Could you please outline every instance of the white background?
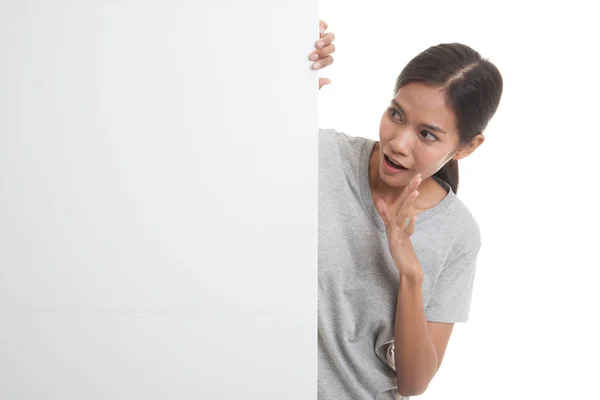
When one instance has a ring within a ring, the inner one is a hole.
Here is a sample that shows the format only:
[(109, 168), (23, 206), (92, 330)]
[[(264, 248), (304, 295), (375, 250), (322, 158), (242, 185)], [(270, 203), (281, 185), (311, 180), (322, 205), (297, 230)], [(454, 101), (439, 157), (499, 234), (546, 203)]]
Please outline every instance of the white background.
[(308, 399), (316, 396), (317, 244), (318, 174), (317, 76), (305, 59), (318, 35), (317, 1), (139, 1), (1, 0), (0, 13), (0, 400)]
[(367, 3), (338, 0), (320, 0), (320, 16), (337, 36), (334, 65), (319, 73), (333, 81), (321, 90), (319, 124), (323, 127), (377, 139), (380, 118), (393, 95), (395, 80), (404, 65), (419, 52), (441, 42), (462, 42), (475, 48), (497, 65), (504, 77), (504, 93), (500, 108), (486, 132), (487, 141), (471, 157), (460, 162), (461, 185), (458, 193), (477, 218), (484, 237), (469, 323), (456, 326), (442, 367), (422, 399), (598, 399), (597, 380), (600, 332), (597, 321), (600, 307), (597, 241), (600, 218), (597, 193), (599, 128), (598, 29), (594, 1), (553, 2), (531, 1), (510, 2), (470, 1), (405, 1), (373, 0)]

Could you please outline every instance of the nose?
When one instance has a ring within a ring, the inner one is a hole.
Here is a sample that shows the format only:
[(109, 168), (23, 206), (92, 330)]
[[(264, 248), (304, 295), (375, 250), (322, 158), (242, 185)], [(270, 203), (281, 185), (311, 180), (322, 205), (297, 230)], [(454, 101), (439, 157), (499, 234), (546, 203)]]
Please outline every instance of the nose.
[(395, 154), (401, 155), (408, 156), (410, 153), (412, 138), (411, 132), (406, 128), (404, 129), (399, 129), (392, 138), (389, 143), (392, 150)]

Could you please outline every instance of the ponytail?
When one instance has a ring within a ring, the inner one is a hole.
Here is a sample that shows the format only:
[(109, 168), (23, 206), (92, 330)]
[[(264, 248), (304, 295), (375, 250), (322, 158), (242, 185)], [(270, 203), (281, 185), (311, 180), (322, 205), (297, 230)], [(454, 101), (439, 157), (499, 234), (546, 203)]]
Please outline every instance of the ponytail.
[[(410, 60), (402, 70), (396, 81), (393, 94), (396, 98), (401, 88), (411, 83), (418, 83), (443, 90), (444, 98), (449, 109), (453, 112), (456, 121), (454, 127), (458, 133), (460, 145), (471, 143), (476, 136), (483, 133), (498, 108), (503, 91), (503, 78), (496, 66), (482, 56), (472, 48), (460, 43), (442, 43), (426, 49)], [(456, 193), (459, 185), (458, 160), (450, 160), (433, 176), (443, 181)]]
[(439, 178), (445, 182), (451, 187), (452, 191), (456, 194), (458, 189), (459, 181), (459, 176), (458, 161), (453, 159), (452, 159), (443, 166), (439, 171), (434, 174), (434, 176)]

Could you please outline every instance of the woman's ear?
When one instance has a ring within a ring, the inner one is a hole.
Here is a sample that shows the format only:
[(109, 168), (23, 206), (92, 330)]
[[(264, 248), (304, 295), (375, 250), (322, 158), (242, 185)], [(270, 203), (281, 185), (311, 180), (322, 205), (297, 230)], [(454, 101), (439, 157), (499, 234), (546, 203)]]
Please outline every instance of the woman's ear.
[(485, 140), (484, 134), (477, 134), (468, 144), (460, 146), (453, 157), (454, 160), (459, 160), (468, 156), (476, 150)]

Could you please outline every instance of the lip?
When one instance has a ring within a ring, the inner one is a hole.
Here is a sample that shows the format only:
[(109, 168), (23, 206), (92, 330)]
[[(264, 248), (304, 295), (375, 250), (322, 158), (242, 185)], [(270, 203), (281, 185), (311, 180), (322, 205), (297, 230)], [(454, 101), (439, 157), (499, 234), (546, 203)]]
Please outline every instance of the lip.
[[(409, 169), (399, 170), (391, 166), (385, 159), (385, 158), (390, 156), (384, 155), (383, 166), (385, 172), (390, 175), (395, 175), (404, 173), (409, 171)], [(391, 160), (396, 164), (396, 160), (390, 157)], [(404, 165), (400, 163), (397, 163), (403, 167), (404, 167)]]
[(401, 166), (402, 167), (406, 169), (409, 169), (406, 166), (394, 158), (384, 153), (384, 157), (386, 157), (387, 156), (390, 160), (396, 164)]

